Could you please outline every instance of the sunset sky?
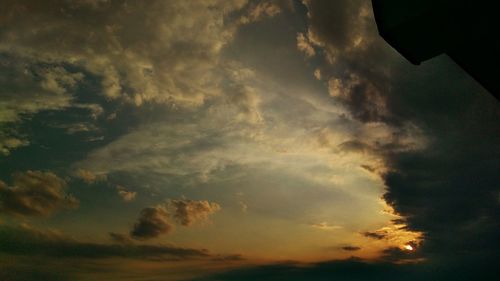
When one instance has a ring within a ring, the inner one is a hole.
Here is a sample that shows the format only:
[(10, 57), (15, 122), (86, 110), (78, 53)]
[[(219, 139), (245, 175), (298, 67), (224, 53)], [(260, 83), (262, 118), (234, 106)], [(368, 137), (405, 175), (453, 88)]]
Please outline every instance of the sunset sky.
[(414, 67), (379, 37), (369, 0), (261, 0), (118, 1), (110, 0), (3, 0), (0, 11), (0, 280), (233, 280), (404, 280), (471, 280), (488, 273), (498, 254), (500, 231), (500, 108), (497, 100), (444, 55)]

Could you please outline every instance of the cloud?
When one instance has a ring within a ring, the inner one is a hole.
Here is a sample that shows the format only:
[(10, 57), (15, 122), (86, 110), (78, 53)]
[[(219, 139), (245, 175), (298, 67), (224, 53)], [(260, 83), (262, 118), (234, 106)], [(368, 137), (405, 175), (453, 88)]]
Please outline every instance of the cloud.
[(219, 255), (213, 258), (212, 260), (216, 261), (229, 262), (240, 261), (244, 261), (245, 259), (242, 255), (238, 254), (234, 254), (232, 255)]
[(241, 24), (247, 24), (261, 20), (265, 18), (269, 18), (273, 17), (281, 12), (280, 1), (260, 1), (255, 3), (251, 3), (247, 9), (245, 14), (240, 19)]
[[(117, 139), (89, 153), (87, 158), (74, 166), (101, 173), (125, 175), (136, 186), (149, 182), (163, 182), (159, 191), (169, 197), (170, 187), (182, 186), (191, 192), (198, 192), (193, 187), (199, 185), (211, 185), (215, 183), (228, 186), (228, 180), (236, 180), (235, 186), (242, 184), (251, 195), (243, 200), (253, 212), (279, 216), (293, 221), (300, 220), (299, 224), (306, 222), (331, 221), (331, 217), (317, 217), (318, 212), (311, 212), (306, 204), (297, 207), (296, 200), (315, 201), (314, 208), (332, 207), (332, 202), (344, 205), (345, 200), (352, 192), (354, 202), (365, 201), (360, 196), (354, 198), (357, 189), (377, 185), (368, 192), (373, 193), (373, 198), (379, 197), (382, 191), (378, 183), (373, 182), (358, 184), (359, 178), (367, 178), (366, 172), (356, 168), (365, 163), (378, 167), (379, 163), (374, 163), (373, 157), (341, 150), (337, 147), (344, 139), (369, 137), (364, 128), (356, 127), (360, 124), (327, 110), (318, 110), (304, 101), (281, 96), (272, 97), (278, 109), (274, 109), (275, 104), (266, 104), (264, 100), (276, 94), (270, 90), (265, 98), (266, 91), (258, 89), (257, 94), (262, 98), (261, 113), (271, 119), (256, 123), (227, 121), (228, 104), (212, 104), (204, 110), (180, 120), (176, 118), (145, 124)], [(364, 217), (365, 210), (378, 210), (381, 206), (367, 195), (362, 213), (355, 213), (358, 218)], [(385, 137), (393, 135), (391, 131), (372, 126), (374, 131), (385, 131), (377, 142), (383, 143)], [(327, 145), (319, 147), (317, 139), (321, 131), (326, 132)], [(273, 188), (266, 188), (270, 178), (278, 179)], [(217, 196), (221, 188), (211, 188), (209, 192)], [(339, 216), (344, 216), (344, 212), (336, 212), (334, 220)], [(291, 178), (296, 179), (288, 186), (284, 186)], [(349, 134), (351, 129), (358, 135)], [(353, 204), (349, 203), (346, 207), (351, 208)], [(263, 184), (255, 184), (256, 179)], [(139, 175), (134, 178), (128, 175)]]
[(0, 56), (3, 60), (0, 64), (0, 79), (2, 102), (0, 105), (0, 123), (13, 122), (19, 122), (22, 115), (30, 115), (45, 110), (57, 110), (69, 107), (73, 99), (72, 93), (84, 76), (81, 72), (70, 72), (58, 64), (48, 63), (44, 65), (36, 63), (31, 64), (30, 60), (17, 57), (18, 56), (5, 56), (0, 50)]
[(368, 32), (374, 27), (370, 25), (370, 3), (364, 0), (325, 2), (310, 0), (306, 0), (302, 2), (306, 5), (309, 19), (309, 30), (311, 39), (324, 48), (333, 55), (337, 54), (342, 55), (360, 47)]
[[(33, 63), (54, 62), (58, 64), (67, 64), (82, 69), (100, 78), (103, 95), (111, 99), (122, 99), (132, 104), (139, 105), (150, 102), (183, 106), (199, 106), (206, 99), (220, 94), (220, 89), (215, 85), (224, 78), (222, 63), (218, 59), (224, 45), (230, 42), (239, 23), (231, 21), (229, 14), (245, 7), (246, 1), (233, 1), (219, 0), (184, 2), (151, 1), (147, 3), (140, 1), (86, 1), (70, 2), (58, 0), (53, 0), (41, 4), (36, 1), (6, 1), (3, 6), (12, 13), (0, 12), (4, 29), (0, 36), (0, 52), (20, 57)], [(249, 15), (253, 21), (265, 15), (271, 16), (278, 12), (276, 4), (262, 3), (255, 6)], [(62, 92), (63, 88), (49, 79), (44, 85), (47, 89)]]
[(240, 208), (241, 212), (246, 213), (248, 212), (248, 206), (245, 202), (241, 201), (238, 201), (238, 204)]
[(289, 262), (278, 263), (232, 270), (226, 272), (220, 273), (204, 278), (198, 278), (192, 279), (192, 281), (213, 280), (229, 281), (264, 280), (277, 280), (283, 276), (287, 276), (287, 280), (297, 281), (308, 280), (322, 281), (331, 280), (343, 280), (348, 281), (353, 280), (401, 280), (402, 275), (407, 280), (422, 280), (422, 275), (415, 276), (418, 266), (396, 266), (386, 263), (368, 263), (362, 260), (351, 258), (353, 259), (332, 261), (310, 264), (305, 264)]
[[(312, 0), (303, 1), (307, 8), (309, 23), (307, 37), (310, 43), (324, 51), (324, 58), (326, 62), (319, 68), (322, 78), (328, 83), (330, 95), (347, 107), (355, 118), (364, 121), (379, 121), (387, 118), (391, 113), (387, 111), (384, 93), (389, 85), (390, 75), (387, 65), (392, 65), (397, 58), (393, 52), (388, 51), (383, 40), (379, 38), (373, 18), (370, 2), (365, 0), (345, 1), (329, 1), (325, 2)], [(378, 63), (386, 60), (385, 64)]]
[(373, 232), (367, 231), (362, 233), (363, 236), (379, 240), (381, 240), (387, 237), (387, 234), (383, 232)]
[(104, 174), (96, 174), (91, 171), (84, 169), (77, 169), (74, 176), (82, 180), (86, 183), (88, 184), (92, 184), (97, 182), (100, 181), (105, 181), (107, 178), (108, 177)]
[[(146, 277), (150, 280), (182, 280), (213, 273), (215, 268), (224, 268), (230, 265), (235, 266), (243, 260), (243, 256), (236, 254), (217, 254), (202, 248), (192, 248), (176, 246), (165, 244), (139, 244), (132, 241), (113, 241), (116, 243), (96, 242), (90, 242), (71, 238), (57, 231), (37, 228), (25, 224), (16, 226), (0, 224), (0, 265), (1, 263), (0, 280), (52, 280), (57, 281), (80, 280), (108, 280), (112, 279), (127, 280), (135, 280)], [(127, 235), (114, 234), (127, 240)]]
[(297, 36), (297, 47), (298, 49), (306, 54), (306, 56), (311, 57), (315, 55), (316, 53), (313, 46), (311, 44), (306, 36), (302, 33), (298, 33)]
[(204, 200), (199, 201), (187, 199), (169, 199), (166, 203), (153, 207), (144, 208), (141, 212), (139, 218), (130, 232), (131, 237), (139, 240), (143, 240), (155, 238), (163, 234), (167, 234), (173, 230), (174, 226), (170, 219), (172, 219), (183, 226), (189, 226), (196, 222), (202, 222), (207, 220), (209, 216), (219, 210), (221, 205)]
[(48, 216), (57, 211), (68, 209), (76, 209), (79, 205), (79, 201), (72, 196), (65, 193), (66, 185), (66, 181), (51, 172), (33, 171), (29, 170), (25, 172), (17, 172), (12, 175), (12, 186), (8, 186), (4, 183), (0, 181), (0, 211), (5, 213), (17, 215), (30, 216)]
[(169, 215), (167, 211), (161, 206), (153, 207), (144, 208), (141, 212), (139, 218), (135, 224), (130, 232), (131, 237), (140, 240), (144, 240), (148, 239), (155, 238), (163, 234), (167, 234), (173, 230), (173, 225), (169, 221)]
[[(33, 124), (32, 120), (41, 114), (51, 113), (70, 109), (86, 111), (95, 121), (104, 110), (100, 105), (86, 103), (78, 99), (78, 95), (86, 84), (88, 78), (81, 69), (67, 66), (68, 64), (52, 61), (40, 61), (6, 52), (0, 51), (0, 83), (1, 87), (0, 92), (2, 99), (0, 106), (0, 154), (7, 155), (15, 149), (33, 144), (38, 144), (36, 140), (40, 135), (33, 136), (28, 124)], [(51, 127), (64, 128), (70, 134), (81, 132), (88, 132), (97, 130), (96, 126), (89, 122), (82, 122), (71, 124), (50, 124)], [(49, 121), (44, 119), (44, 126)]]
[(129, 202), (134, 200), (137, 194), (137, 192), (128, 191), (124, 190), (118, 190), (118, 194), (125, 202)]
[[(320, 66), (322, 80), (328, 82), (329, 92), (332, 98), (344, 104), (354, 118), (366, 124), (382, 123), (394, 133), (395, 138), (384, 138), (387, 142), (382, 145), (376, 141), (370, 145), (365, 141), (377, 139), (374, 135), (343, 143), (342, 149), (380, 155), (386, 170), (374, 169), (382, 178), (386, 186), (385, 201), (394, 208), (395, 212), (403, 216), (406, 230), (423, 234), (423, 242), (419, 249), (423, 257), (444, 260), (457, 265), (458, 272), (465, 272), (460, 267), (473, 256), (487, 264), (496, 256), (493, 249), (498, 248), (499, 227), (495, 227), (495, 218), (499, 212), (498, 193), (500, 148), (498, 141), (500, 134), (497, 123), (500, 113), (498, 102), (446, 57), (442, 56), (429, 61), (417, 67), (411, 65), (395, 52), (378, 36), (369, 1), (324, 1), (306, 0), (305, 4), (308, 11), (308, 37), (315, 47), (324, 51), (326, 63)], [(383, 232), (364, 232), (365, 236), (385, 240)], [(412, 145), (409, 141), (417, 139), (419, 134), (426, 140), (418, 145)], [(400, 136), (406, 136), (406, 141), (401, 142)]]
[(74, 134), (90, 132), (97, 131), (98, 129), (96, 126), (90, 123), (86, 122), (80, 122), (78, 123), (67, 124), (61, 125), (57, 125), (54, 127), (65, 129), (67, 134), (73, 135)]
[(15, 149), (16, 148), (29, 145), (30, 141), (11, 136), (6, 136), (0, 132), (0, 154), (7, 155), (9, 155), (11, 150)]
[(168, 201), (169, 210), (170, 208), (172, 211), (173, 218), (177, 220), (177, 222), (184, 226), (189, 226), (198, 221), (203, 221), (207, 220), (210, 215), (220, 210), (221, 208), (219, 204), (211, 202), (205, 200), (195, 201), (197, 200), (182, 199), (176, 200), (172, 199)]
[(390, 247), (383, 250), (383, 255), (379, 259), (385, 261), (399, 264), (408, 263), (415, 263), (424, 262), (426, 258), (422, 258), (422, 254), (414, 243), (409, 243), (412, 244), (413, 250), (408, 250), (404, 248), (398, 247)]
[(194, 278), (190, 281), (207, 281), (211, 280), (228, 281), (243, 281), (260, 280), (265, 281), (278, 280), (286, 275), (286, 280), (295, 281), (312, 280), (316, 281), (339, 280), (347, 281), (368, 280), (384, 280), (391, 281), (406, 280), (410, 281), (427, 280), (435, 280), (439, 281), (456, 280), (462, 281), (482, 279), (483, 280), (495, 279), (494, 265), (482, 266), (480, 262), (471, 260), (470, 263), (459, 266), (439, 265), (433, 265), (418, 263), (397, 264), (385, 262), (371, 262), (356, 258), (352, 258), (344, 260), (338, 260), (315, 263), (304, 264), (291, 262), (286, 262), (236, 269), (210, 275), (206, 277)]
[(111, 232), (109, 232), (109, 238), (114, 242), (122, 244), (126, 244), (133, 243), (133, 240), (127, 235), (119, 233)]
[(193, 259), (211, 257), (206, 249), (194, 249), (169, 246), (155, 245), (139, 245), (127, 243), (117, 244), (101, 244), (79, 241), (68, 237), (58, 232), (41, 230), (32, 227), (27, 225), (15, 226), (0, 225), (0, 238), (3, 242), (0, 246), (0, 250), (3, 254), (35, 256), (44, 256), (56, 258), (106, 258), (114, 257), (133, 258), (141, 259), (145, 258), (166, 259)]
[(325, 230), (332, 230), (341, 229), (342, 227), (343, 226), (336, 225), (332, 225), (326, 222), (319, 222), (321, 223), (316, 223), (310, 224), (310, 226), (318, 229)]
[(358, 251), (362, 248), (361, 247), (348, 245), (349, 246), (344, 246), (340, 248), (345, 251), (350, 251), (350, 252), (354, 251)]

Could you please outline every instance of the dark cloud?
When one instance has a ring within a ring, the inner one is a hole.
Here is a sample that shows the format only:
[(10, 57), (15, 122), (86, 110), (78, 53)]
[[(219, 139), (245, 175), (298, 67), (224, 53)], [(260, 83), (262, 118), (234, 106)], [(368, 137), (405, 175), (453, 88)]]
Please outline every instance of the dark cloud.
[(386, 233), (380, 232), (374, 232), (366, 231), (368, 232), (363, 232), (362, 235), (366, 237), (373, 238), (378, 240), (382, 240), (383, 239), (387, 236)]
[(239, 254), (234, 254), (232, 255), (219, 255), (213, 258), (212, 260), (217, 261), (229, 262), (236, 261), (242, 261), (246, 259), (241, 255)]
[(211, 257), (206, 249), (195, 249), (158, 245), (113, 244), (99, 244), (79, 241), (67, 237), (57, 232), (51, 231), (42, 231), (29, 226), (10, 226), (2, 225), (0, 228), (0, 252), (4, 254), (16, 255), (39, 256), (45, 256), (57, 258), (106, 258), (113, 257), (136, 258), (161, 259), (186, 259)]
[(31, 216), (48, 216), (56, 211), (66, 209), (73, 209), (79, 206), (78, 200), (72, 196), (65, 193), (67, 186), (65, 180), (50, 172), (34, 171), (29, 170), (25, 172), (17, 172), (12, 175), (12, 186), (8, 186), (4, 183), (0, 181), (0, 211), (9, 214)]
[(180, 200), (169, 199), (165, 204), (146, 208), (141, 211), (139, 218), (130, 232), (130, 236), (136, 239), (142, 240), (155, 238), (163, 234), (166, 234), (173, 230), (174, 226), (170, 219), (172, 218), (180, 224), (184, 226), (189, 226), (198, 221), (203, 221), (208, 219), (208, 216), (221, 209), (219, 204), (203, 200), (198, 201), (187, 199), (178, 199)]
[(124, 244), (128, 244), (133, 242), (133, 240), (127, 235), (119, 233), (111, 232), (109, 232), (109, 238), (114, 242)]
[(374, 148), (360, 140), (349, 140), (351, 141), (346, 141), (338, 145), (339, 148), (344, 151), (361, 152), (372, 152)]
[(367, 1), (359, 0), (346, 0), (322, 2), (324, 1), (305, 0), (304, 3), (307, 7), (309, 16), (311, 37), (321, 43), (326, 45), (324, 46), (338, 49), (344, 52), (348, 51), (358, 37), (365, 34), (365, 30), (368, 25), (364, 22), (367, 21), (366, 16), (362, 16), (363, 8), (366, 8)]
[(169, 221), (169, 215), (167, 211), (161, 206), (155, 207), (149, 207), (142, 210), (138, 220), (133, 227), (130, 234), (133, 238), (142, 240), (145, 239), (149, 239), (157, 237), (160, 235), (168, 233), (173, 230), (173, 225)]
[(197, 221), (202, 221), (208, 219), (208, 216), (214, 213), (220, 209), (220, 205), (216, 203), (203, 200), (199, 201), (186, 199), (181, 199), (177, 200), (169, 200), (168, 205), (173, 211), (173, 216), (180, 224), (184, 226), (188, 226), (192, 224)]
[(382, 175), (388, 190), (383, 198), (400, 214), (404, 217), (409, 229), (423, 232), (425, 240), (421, 250), (430, 256), (453, 259), (474, 256), (481, 258), (492, 259), (497, 255), (493, 249), (499, 247), (500, 226), (497, 219), (500, 213), (500, 206), (498, 202), (500, 175), (498, 171), (500, 167), (500, 128), (497, 121), (500, 116), (500, 107), (498, 102), (448, 59), (438, 58), (410, 72), (403, 71), (388, 99), (391, 111), (401, 120), (410, 120), (421, 127), (428, 136), (429, 142), (425, 148), (416, 151), (396, 152), (386, 151), (385, 158), (392, 171)]
[(319, 1), (313, 0), (306, 0), (302, 2), (307, 6), (309, 23), (308, 32), (308, 38), (311, 43), (322, 49), (327, 63), (319, 67), (322, 78), (327, 82), (330, 95), (338, 101), (348, 107), (354, 117), (363, 121), (379, 121), (388, 118), (388, 113), (385, 107), (384, 93), (390, 85), (389, 81), (390, 67), (396, 58), (395, 53), (384, 45), (384, 41), (379, 37), (373, 21), (370, 1), (364, 0)]
[[(309, 39), (318, 48), (322, 48), (329, 63), (322, 66), (321, 74), (328, 83), (330, 95), (347, 107), (355, 118), (366, 123), (381, 122), (393, 128), (397, 135), (390, 143), (367, 146), (364, 142), (352, 141), (344, 143), (341, 149), (375, 153), (382, 156), (388, 169), (382, 176), (387, 188), (384, 198), (403, 218), (399, 223), (405, 222), (408, 230), (423, 232), (424, 241), (418, 250), (429, 263), (447, 261), (456, 265), (459, 272), (465, 272), (460, 266), (469, 262), (471, 257), (483, 261), (486, 268), (498, 255), (495, 249), (499, 248), (500, 225), (498, 221), (500, 206), (498, 202), (500, 175), (500, 129), (498, 122), (500, 115), (499, 103), (452, 62), (449, 58), (442, 56), (417, 66), (410, 65), (378, 36), (369, 1), (312, 1), (305, 1), (309, 14)], [(422, 146), (415, 148), (401, 140), (403, 136), (413, 138), (408, 129), (408, 124), (420, 130), (426, 141)], [(399, 249), (389, 249), (387, 254), (394, 257), (402, 254)], [(365, 236), (382, 239), (381, 233), (365, 232)]]
[(406, 245), (410, 245), (413, 247), (411, 250), (403, 248), (397, 247), (391, 247), (383, 250), (382, 255), (379, 259), (388, 262), (400, 264), (405, 263), (416, 263), (423, 262), (423, 258), (422, 253), (418, 247), (418, 245), (410, 242)]
[(361, 247), (349, 245), (347, 246), (345, 246), (341, 247), (342, 250), (347, 251), (357, 251), (361, 249)]
[(39, 266), (37, 266), (18, 263), (16, 264), (9, 264), (6, 266), (2, 266), (0, 272), (0, 280), (13, 280), (30, 281), (43, 280), (60, 281), (64, 281), (75, 280), (72, 278), (67, 274), (63, 273), (60, 271), (53, 271), (49, 269), (45, 268), (35, 268)]
[(285, 280), (290, 281), (324, 281), (335, 280), (350, 281), (373, 280), (396, 281), (404, 280), (413, 281), (427, 280), (446, 281), (453, 280), (457, 281), (480, 280), (493, 280), (496, 278), (494, 267), (489, 268), (490, 271), (482, 271), (479, 262), (472, 261), (461, 268), (452, 266), (440, 267), (427, 264), (398, 264), (382, 262), (369, 262), (354, 258), (346, 260), (330, 261), (312, 264), (281, 263), (270, 265), (244, 268), (216, 274), (207, 277), (192, 279), (192, 281), (248, 281), (252, 280), (267, 281)]

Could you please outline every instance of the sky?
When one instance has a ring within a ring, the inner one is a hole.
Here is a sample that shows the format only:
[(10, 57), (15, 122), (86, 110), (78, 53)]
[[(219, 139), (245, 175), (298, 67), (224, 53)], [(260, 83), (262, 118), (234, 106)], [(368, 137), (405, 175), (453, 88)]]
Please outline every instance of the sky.
[(500, 195), (500, 107), (496, 99), (444, 54), (414, 67), (379, 37), (370, 2), (366, 0), (192, 0), (188, 1), (62, 0), (4, 0), (0, 12), (0, 280), (22, 280), (199, 280), (486, 280), (498, 270)]

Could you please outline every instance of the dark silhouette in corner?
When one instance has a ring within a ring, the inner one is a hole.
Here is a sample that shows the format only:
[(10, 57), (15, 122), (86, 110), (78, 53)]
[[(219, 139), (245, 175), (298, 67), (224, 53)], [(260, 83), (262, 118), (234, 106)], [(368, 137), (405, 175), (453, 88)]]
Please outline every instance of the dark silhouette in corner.
[(371, 0), (379, 33), (385, 40), (410, 62), (417, 65), (424, 61), (444, 53), (450, 57), (467, 72), (498, 99), (500, 99), (500, 80), (498, 68), (500, 64), (500, 40), (498, 11), (495, 7), (497, 1), (483, 0), (472, 1), (468, 0), (414, 0), (410, 1), (392, 0)]

